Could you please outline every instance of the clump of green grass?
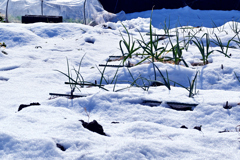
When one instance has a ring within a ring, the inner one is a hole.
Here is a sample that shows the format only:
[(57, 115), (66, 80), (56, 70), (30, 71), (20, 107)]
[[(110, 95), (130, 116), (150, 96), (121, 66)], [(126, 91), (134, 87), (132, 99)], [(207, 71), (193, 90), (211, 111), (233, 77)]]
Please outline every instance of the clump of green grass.
[[(144, 77), (143, 78), (139, 72), (139, 74), (137, 78), (134, 78), (132, 74), (128, 68), (126, 69), (128, 70), (130, 77), (131, 75), (132, 81), (121, 81), (124, 82), (130, 83), (130, 86), (128, 88), (132, 87), (133, 86), (140, 88), (145, 91), (148, 91), (150, 87), (151, 81)], [(142, 83), (142, 85), (140, 85), (139, 86), (138, 81), (141, 81)]]
[(213, 28), (213, 32), (211, 33), (215, 34), (214, 31), (215, 27), (217, 29), (219, 33), (224, 32), (227, 34), (229, 33), (224, 30), (225, 25), (223, 25), (220, 27), (217, 26), (215, 22), (211, 19)]
[(3, 42), (4, 43), (0, 43), (0, 47), (7, 47), (7, 45)]
[[(116, 92), (118, 91), (114, 89), (116, 88), (115, 87), (117, 83), (118, 79), (118, 75), (117, 74), (119, 70), (119, 66), (117, 69), (112, 80), (111, 81), (105, 77), (104, 73), (105, 73), (108, 61), (107, 61), (105, 66), (102, 72), (97, 66), (96, 66), (100, 74), (101, 74), (100, 83), (99, 85), (102, 86), (103, 82), (103, 80), (104, 80), (106, 84), (113, 84), (114, 83), (113, 91)], [(109, 90), (103, 87), (100, 87), (106, 91), (110, 91)]]
[(152, 63), (153, 63), (154, 74), (155, 79), (153, 80), (156, 80), (156, 72), (154, 64), (155, 61), (164, 61), (162, 60), (164, 59), (160, 58), (162, 54), (166, 51), (166, 47), (158, 47), (158, 40), (155, 39), (154, 41), (153, 37), (152, 22), (152, 15), (153, 11), (152, 11), (150, 20), (150, 24), (149, 28), (150, 32), (149, 31), (150, 40), (147, 44), (139, 31), (139, 33), (141, 36), (142, 40), (138, 40), (138, 42), (140, 46), (143, 50), (143, 55), (147, 55), (146, 56), (143, 60), (136, 64), (138, 65), (142, 63), (150, 58)]
[[(160, 61), (162, 62), (164, 58), (163, 59), (162, 54), (166, 51), (166, 47), (159, 47), (158, 41), (159, 41), (155, 36), (155, 40), (153, 37), (152, 22), (152, 14), (151, 14), (149, 30), (150, 30), (149, 35), (150, 41), (148, 42), (145, 41), (141, 33), (139, 31), (140, 37), (141, 35), (141, 40), (138, 39), (137, 42), (139, 45), (139, 47), (135, 47), (136, 41), (133, 41), (133, 37), (131, 38), (130, 34), (125, 26), (122, 24), (128, 36), (128, 40), (126, 40), (123, 36), (121, 32), (120, 33), (122, 37), (122, 39), (119, 43), (120, 49), (124, 58), (123, 61), (123, 65), (127, 59), (132, 57), (139, 49), (141, 49), (143, 50), (143, 54), (139, 53), (136, 55), (141, 55), (143, 56), (143, 60), (142, 60), (135, 65), (137, 65), (141, 64), (149, 59), (154, 63), (156, 61)], [(127, 49), (127, 53), (125, 54), (123, 50), (123, 45)], [(156, 72), (155, 67), (153, 67), (154, 69), (155, 79), (153, 80), (156, 80)], [(139, 78), (141, 79), (140, 76)]]
[[(123, 64), (124, 66), (124, 62), (129, 58), (132, 58), (133, 54), (138, 50), (140, 49), (140, 47), (136, 47), (135, 49), (135, 41), (133, 41), (133, 37), (131, 38), (130, 34), (127, 29), (123, 24), (122, 22), (122, 25), (124, 28), (128, 36), (128, 41), (124, 38), (121, 32), (120, 33), (122, 38), (123, 39), (119, 41), (119, 43), (120, 49), (124, 58), (123, 60)], [(122, 45), (123, 43), (126, 49), (127, 49), (127, 53), (125, 55)]]
[(238, 81), (240, 82), (240, 80), (239, 75), (238, 77), (235, 71), (234, 73)]
[(235, 21), (232, 21), (230, 25), (230, 22), (229, 25), (232, 31), (236, 34), (238, 34), (240, 31), (239, 26), (239, 22)]
[[(208, 64), (208, 57), (213, 53), (213, 49), (212, 51), (209, 50), (210, 46), (210, 40), (209, 35), (208, 33), (204, 33), (202, 37), (201, 36), (200, 40), (195, 36), (194, 35), (194, 39), (196, 39), (191, 41), (196, 45), (199, 50), (201, 54), (202, 58), (201, 60), (202, 60), (204, 65)], [(205, 35), (206, 37), (206, 46), (205, 48), (204, 44), (203, 40), (202, 40)]]
[(76, 79), (74, 79), (71, 71), (69, 65), (68, 58), (66, 58), (67, 60), (67, 65), (68, 73), (64, 73), (64, 72), (57, 70), (55, 71), (57, 71), (64, 75), (68, 78), (68, 83), (70, 87), (71, 91), (71, 95), (72, 95), (76, 88), (81, 92), (80, 88), (78, 86), (79, 84), (82, 88), (83, 86), (83, 85), (85, 82), (83, 77), (80, 72), (82, 61), (85, 55), (81, 58), (78, 69), (77, 71), (75, 68), (73, 69), (76, 75)]
[[(224, 45), (223, 44), (220, 38), (215, 34), (214, 33), (216, 40), (210, 41), (212, 42), (218, 46), (219, 46), (221, 50), (215, 50), (218, 51), (220, 53), (222, 53), (226, 57), (230, 58), (230, 56), (228, 54), (228, 50), (230, 47), (230, 42), (234, 40), (234, 39), (237, 35), (237, 34), (232, 38), (229, 40), (226, 46)], [(225, 47), (226, 49), (227, 50), (224, 49)]]
[[(6, 48), (7, 46), (4, 42), (2, 43), (0, 43), (0, 49), (2, 47)], [(8, 53), (6, 51), (2, 50), (1, 52), (6, 55), (8, 55)]]
[(145, 56), (143, 60), (136, 64), (138, 65), (144, 62), (149, 59), (150, 59), (154, 62), (155, 61), (162, 62), (164, 61), (164, 57), (162, 56), (166, 51), (166, 47), (167, 49), (168, 44), (164, 47), (159, 47), (158, 44), (159, 44), (158, 41), (159, 41), (156, 37), (156, 35), (154, 39), (153, 36), (152, 27), (150, 24), (150, 32), (149, 37), (150, 35), (150, 41), (146, 43), (141, 33), (139, 31), (140, 37), (141, 35), (141, 40), (138, 40), (138, 42), (140, 46), (143, 50), (143, 53), (139, 55)]
[[(104, 87), (103, 82), (105, 81), (106, 84), (113, 84), (113, 90), (111, 91), (115, 92), (122, 91), (122, 90), (130, 88), (134, 86), (138, 87), (144, 90), (144, 91), (148, 91), (149, 87), (149, 85), (147, 85), (143, 82), (146, 81), (150, 83), (147, 79), (141, 76), (141, 75), (136, 78), (133, 77), (129, 69), (127, 68), (133, 80), (134, 81), (119, 81), (118, 79), (118, 75), (119, 67), (115, 72), (114, 77), (110, 80), (105, 76), (106, 66), (107, 66), (106, 64), (102, 71), (97, 67), (98, 70), (101, 75), (99, 85), (95, 80), (95, 83), (90, 82), (86, 81), (81, 73), (81, 66), (83, 59), (85, 55), (81, 58), (79, 65), (77, 70), (74, 66), (72, 70), (70, 70), (68, 59), (67, 60), (67, 73), (61, 72), (63, 71), (56, 70), (68, 78), (68, 82), (65, 82), (66, 85), (67, 83), (70, 87), (71, 91), (71, 95), (73, 95), (73, 93), (77, 88), (81, 93), (81, 89), (79, 89), (84, 87), (84, 85), (93, 86), (95, 86), (106, 91), (110, 91), (110, 90)], [(128, 82), (130, 85), (127, 87), (116, 89), (116, 84), (120, 82)], [(143, 85), (140, 85), (136, 82), (140, 79), (143, 83)], [(74, 71), (73, 73), (72, 75), (72, 71)]]
[(0, 22), (3, 22), (3, 18), (0, 14)]
[[(165, 86), (170, 90), (171, 90), (170, 81), (169, 79), (167, 69), (166, 72), (166, 76), (168, 77), (164, 77), (161, 71), (155, 64), (155, 63), (152, 62), (153, 66), (156, 67), (156, 68), (161, 76), (161, 77), (163, 80), (163, 85)], [(154, 80), (156, 81), (154, 82), (160, 82), (158, 81)]]
[[(86, 81), (85, 80), (81, 73), (81, 66), (83, 59), (86, 56), (84, 55), (81, 59), (77, 70), (74, 66), (72, 70), (70, 70), (68, 59), (67, 60), (67, 67), (68, 71), (69, 72), (65, 73), (59, 70), (55, 70), (59, 72), (68, 78), (68, 82), (64, 84), (68, 84), (70, 87), (71, 91), (71, 95), (73, 95), (73, 93), (77, 88), (81, 93), (81, 89), (79, 89), (84, 87), (84, 85), (95, 86), (107, 91), (109, 90), (105, 88), (101, 84), (101, 82), (99, 86), (98, 84)], [(102, 73), (101, 80), (102, 82), (103, 76), (103, 75)], [(71, 71), (73, 70), (74, 72), (74, 76)]]
[(180, 43), (181, 43), (179, 40), (179, 33), (177, 29), (176, 32), (176, 40), (177, 44), (175, 45), (174, 46), (170, 37), (169, 32), (168, 33), (169, 42), (170, 42), (172, 48), (169, 50), (172, 51), (172, 55), (173, 55), (172, 57), (168, 57), (168, 60), (170, 60), (174, 62), (174, 64), (179, 65), (180, 62), (182, 61), (186, 67), (189, 67), (185, 61), (183, 57), (183, 52), (181, 51), (185, 48), (184, 47), (180, 47)]
[(198, 70), (195, 74), (194, 78), (190, 81), (189, 77), (188, 79), (189, 87), (186, 87), (174, 81), (171, 81), (178, 85), (182, 87), (188, 91), (189, 93), (189, 97), (193, 97), (198, 94), (198, 91), (196, 91), (197, 85), (197, 80)]

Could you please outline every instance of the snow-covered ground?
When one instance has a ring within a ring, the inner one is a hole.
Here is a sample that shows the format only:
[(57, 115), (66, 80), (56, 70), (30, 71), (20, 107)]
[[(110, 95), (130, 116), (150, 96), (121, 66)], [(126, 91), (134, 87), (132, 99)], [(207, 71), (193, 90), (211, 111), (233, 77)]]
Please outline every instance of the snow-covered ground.
[[(209, 49), (214, 51), (209, 57), (209, 64), (202, 66), (192, 66), (193, 62), (199, 62), (201, 58), (199, 50), (194, 43), (190, 44), (188, 50), (183, 49), (183, 56), (189, 67), (169, 63), (155, 62), (166, 78), (166, 69), (169, 79), (189, 88), (188, 77), (191, 81), (198, 70), (197, 83), (198, 94), (192, 98), (188, 97), (188, 91), (182, 87), (171, 86), (171, 90), (164, 86), (151, 87), (146, 91), (138, 87), (133, 87), (117, 92), (112, 92), (130, 85), (123, 82), (124, 80), (133, 81), (127, 67), (119, 68), (117, 83), (104, 86), (108, 91), (95, 87), (88, 87), (80, 88), (81, 94), (76, 88), (74, 95), (87, 94), (87, 97), (69, 99), (65, 97), (51, 97), (49, 93), (69, 94), (70, 86), (63, 83), (69, 79), (56, 70), (68, 73), (67, 60), (73, 76), (75, 75), (73, 68), (77, 69), (83, 56), (80, 72), (85, 81), (94, 83), (95, 79), (99, 84), (101, 77), (98, 67), (102, 72), (105, 67), (99, 67), (98, 64), (105, 64), (109, 56), (118, 56), (122, 55), (119, 44), (122, 39), (120, 31), (127, 40), (126, 31), (120, 22), (116, 23), (109, 22), (104, 25), (99, 25), (94, 27), (71, 23), (53, 24), (38, 23), (34, 24), (0, 23), (0, 43), (6, 42), (7, 48), (0, 47), (0, 110), (0, 159), (52, 159), (104, 159), (108, 160), (113, 159), (170, 159), (225, 159), (238, 160), (240, 156), (240, 145), (239, 141), (240, 135), (236, 129), (240, 122), (240, 83), (235, 75), (240, 76), (240, 58), (239, 47), (236, 42), (231, 41), (229, 51), (230, 59), (215, 50), (221, 50), (212, 42)], [(162, 27), (166, 18), (167, 25), (170, 16), (171, 34), (176, 35), (176, 26), (195, 26), (182, 29), (178, 28), (180, 40), (187, 39), (188, 32), (193, 33), (197, 32), (196, 36), (200, 37), (205, 33), (209, 33), (211, 40), (216, 40), (215, 34), (220, 38), (225, 46), (235, 34), (232, 29), (235, 25), (238, 31), (239, 23), (232, 22), (238, 20), (239, 11), (197, 11), (186, 7), (181, 9), (171, 10), (153, 10), (153, 31), (158, 34), (164, 34)], [(151, 11), (127, 14), (127, 20), (122, 22), (126, 27), (134, 40), (141, 38), (139, 30), (146, 41), (150, 41), (148, 36)], [(135, 79), (140, 75), (148, 79), (154, 80), (153, 65), (148, 63), (128, 68)], [(104, 131), (108, 136), (99, 135), (84, 128), (79, 120), (90, 121), (95, 120), (103, 126)], [(170, 108), (166, 102), (194, 103), (198, 105), (191, 111), (178, 111)], [(104, 76), (111, 81), (114, 77), (117, 68), (107, 67)], [(141, 103), (145, 100), (163, 101), (161, 105), (154, 107)], [(40, 105), (31, 106), (18, 111), (19, 104), (29, 104), (37, 101)], [(141, 60), (138, 56), (128, 60), (135, 64)], [(163, 48), (168, 42), (168, 38), (158, 42)], [(61, 151), (56, 144), (63, 146), (67, 150)], [(231, 109), (223, 109), (227, 101)], [(107, 63), (110, 64), (120, 64), (121, 60)], [(162, 77), (157, 73), (157, 80), (163, 82)], [(201, 131), (192, 128), (196, 126), (202, 126)], [(168, 51), (165, 56), (172, 56), (172, 52)], [(172, 37), (173, 44), (176, 45), (176, 38)], [(189, 129), (179, 128), (184, 125)], [(224, 130), (228, 132), (218, 133)], [(237, 35), (234, 39), (238, 41)], [(106, 84), (105, 79), (102, 84)]]

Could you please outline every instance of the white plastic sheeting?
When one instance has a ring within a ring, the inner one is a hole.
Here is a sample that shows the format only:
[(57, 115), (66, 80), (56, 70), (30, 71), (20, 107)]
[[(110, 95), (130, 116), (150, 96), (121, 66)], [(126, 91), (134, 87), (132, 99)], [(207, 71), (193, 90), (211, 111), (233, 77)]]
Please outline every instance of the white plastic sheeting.
[[(86, 19), (86, 24), (91, 24), (91, 25), (103, 23), (109, 21), (125, 20), (125, 13), (121, 12), (117, 14), (110, 13), (104, 10), (101, 4), (98, 0), (86, 0), (85, 5), (84, 4), (85, 0), (43, 0), (43, 10), (42, 9), (42, 0), (9, 0), (8, 8), (8, 22), (21, 22), (21, 16), (28, 15), (42, 15), (42, 10), (44, 15), (55, 16), (63, 16), (63, 22), (77, 22), (84, 23), (84, 19)], [(1, 14), (5, 15), (6, 11), (7, 2), (8, 0), (1, 0), (0, 5), (0, 10)], [(86, 9), (84, 10), (84, 5)], [(85, 11), (85, 17), (84, 15), (84, 11)]]

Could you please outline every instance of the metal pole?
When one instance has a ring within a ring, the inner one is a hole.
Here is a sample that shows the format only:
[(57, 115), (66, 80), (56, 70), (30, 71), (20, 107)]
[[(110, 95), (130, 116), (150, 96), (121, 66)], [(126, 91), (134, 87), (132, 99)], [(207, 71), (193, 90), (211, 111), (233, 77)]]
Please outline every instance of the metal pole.
[(117, 7), (118, 3), (118, 0), (116, 2), (116, 3), (114, 11), (115, 14), (116, 12)]
[(41, 13), (43, 16), (43, 0), (41, 0)]
[(86, 4), (86, 0), (84, 2), (84, 23), (86, 26), (86, 19), (85, 10)]
[(5, 22), (8, 23), (9, 22), (8, 19), (8, 6), (9, 0), (7, 1), (6, 10), (6, 15)]

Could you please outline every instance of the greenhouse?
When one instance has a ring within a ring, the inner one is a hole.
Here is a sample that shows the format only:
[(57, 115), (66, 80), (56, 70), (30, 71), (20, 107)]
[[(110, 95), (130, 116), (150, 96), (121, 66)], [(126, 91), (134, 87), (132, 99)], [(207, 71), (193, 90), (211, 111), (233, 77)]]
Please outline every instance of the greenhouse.
[(7, 22), (22, 22), (22, 16), (28, 15), (51, 16), (62, 16), (64, 22), (69, 22), (82, 23), (90, 25), (95, 25), (103, 23), (109, 21), (116, 21), (125, 19), (125, 14), (123, 11), (117, 14), (110, 13), (104, 10), (102, 4), (97, 0), (4, 0), (0, 5), (0, 14), (4, 17)]

